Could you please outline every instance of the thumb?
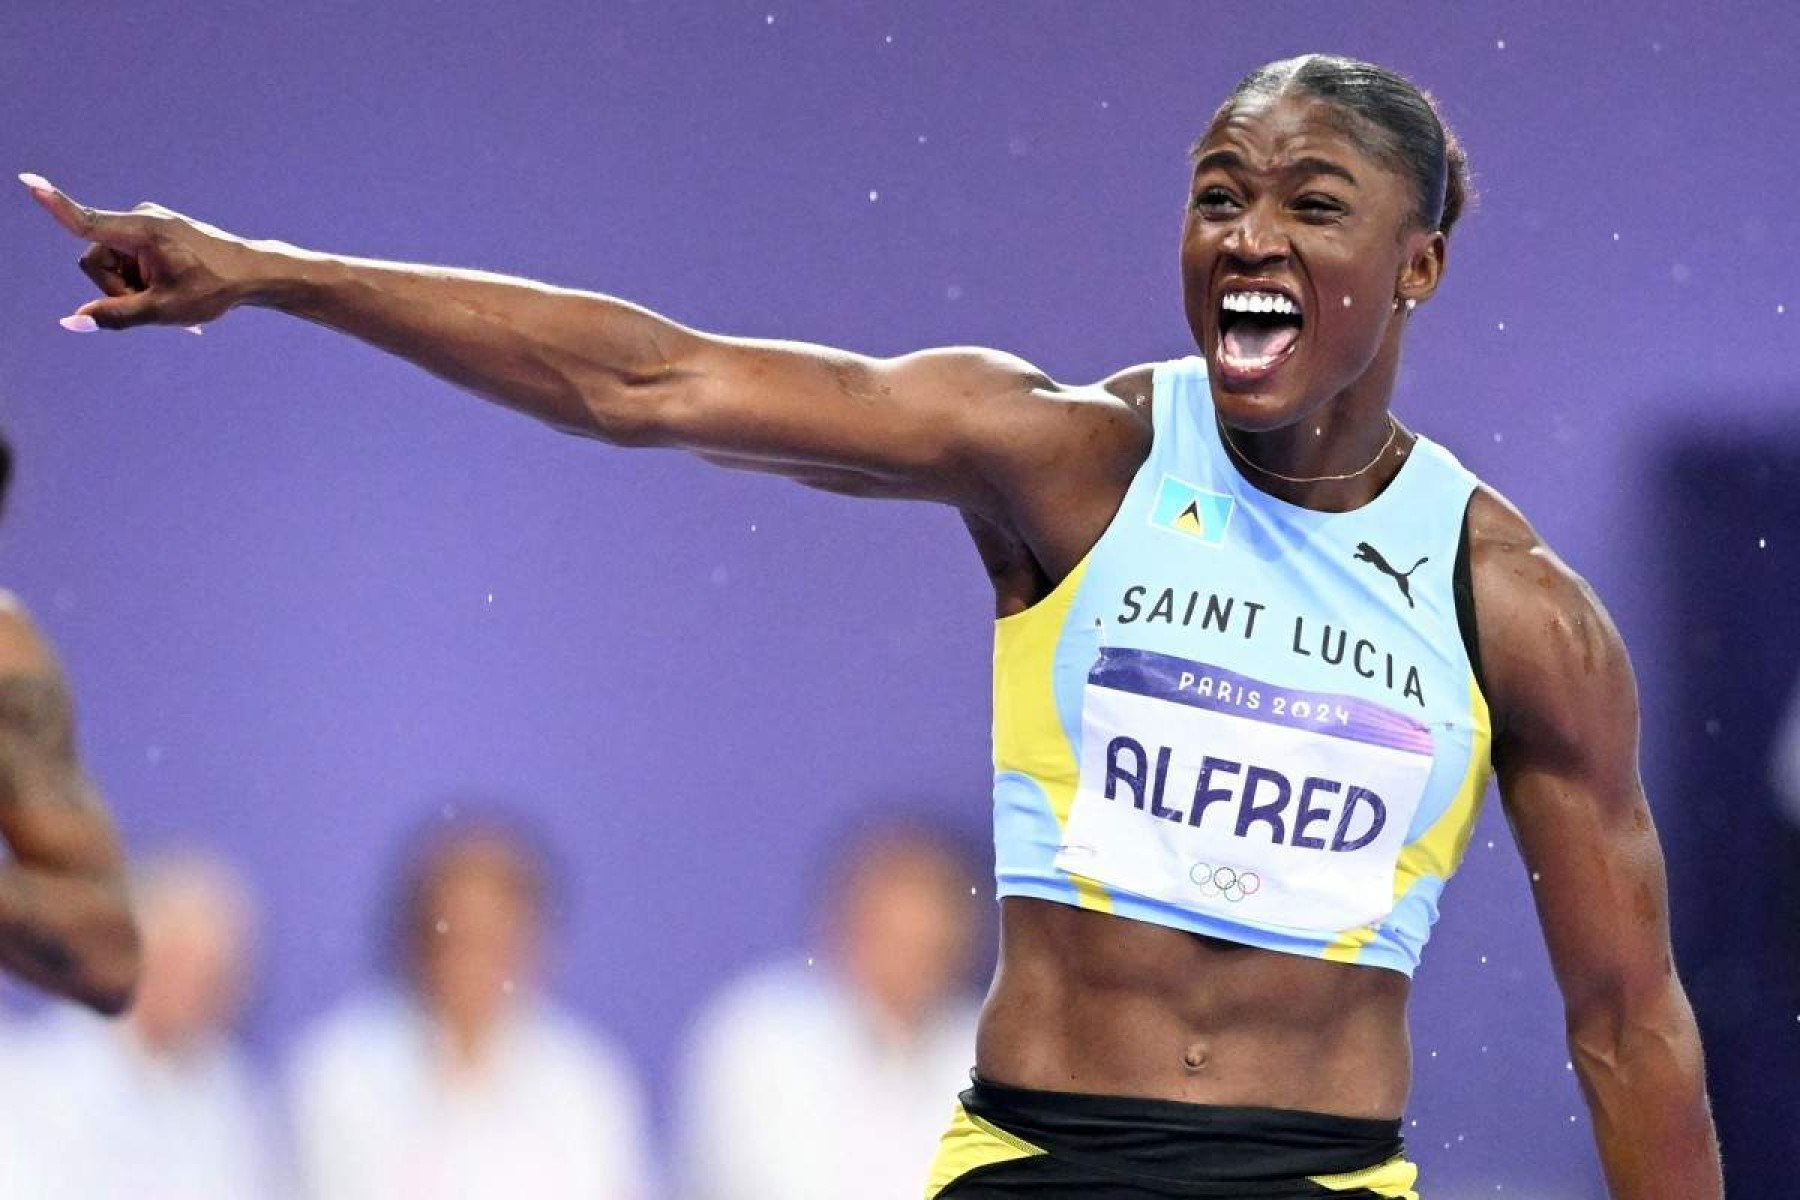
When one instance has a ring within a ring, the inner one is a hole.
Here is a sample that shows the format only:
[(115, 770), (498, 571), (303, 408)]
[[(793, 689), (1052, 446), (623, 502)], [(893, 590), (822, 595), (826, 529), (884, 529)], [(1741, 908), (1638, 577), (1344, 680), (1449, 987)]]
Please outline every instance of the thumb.
[(34, 197), (66, 231), (77, 237), (121, 250), (135, 249), (150, 241), (148, 224), (141, 216), (95, 209), (78, 203), (41, 176), (27, 173), (18, 176)]
[(160, 298), (154, 291), (144, 290), (118, 296), (98, 299), (81, 306), (72, 317), (62, 319), (65, 327), (76, 331), (86, 326), (86, 322), (103, 329), (118, 330), (155, 323), (159, 320)]

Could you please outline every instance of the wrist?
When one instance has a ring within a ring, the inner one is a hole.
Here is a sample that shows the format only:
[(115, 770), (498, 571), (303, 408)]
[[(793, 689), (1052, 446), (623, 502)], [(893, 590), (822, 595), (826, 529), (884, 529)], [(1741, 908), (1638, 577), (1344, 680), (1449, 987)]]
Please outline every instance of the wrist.
[(304, 316), (316, 303), (325, 286), (325, 268), (330, 264), (327, 256), (303, 250), (289, 244), (270, 240), (241, 242), (234, 305), (264, 307)]

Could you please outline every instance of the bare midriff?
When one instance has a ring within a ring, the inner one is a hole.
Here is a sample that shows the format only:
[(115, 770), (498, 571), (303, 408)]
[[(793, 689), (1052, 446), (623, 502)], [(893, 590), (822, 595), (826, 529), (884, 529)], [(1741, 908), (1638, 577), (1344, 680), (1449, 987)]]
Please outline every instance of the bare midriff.
[(1259, 949), (1042, 900), (1011, 896), (1002, 901), (1000, 964), (981, 1017), (975, 1067), (985, 1081), (1021, 1088), (1319, 1112), (1362, 1118), (1397, 1119), (1404, 1109), (1410, 1076), (1410, 1045), (1404, 1020), (1410, 981), (1400, 973)]

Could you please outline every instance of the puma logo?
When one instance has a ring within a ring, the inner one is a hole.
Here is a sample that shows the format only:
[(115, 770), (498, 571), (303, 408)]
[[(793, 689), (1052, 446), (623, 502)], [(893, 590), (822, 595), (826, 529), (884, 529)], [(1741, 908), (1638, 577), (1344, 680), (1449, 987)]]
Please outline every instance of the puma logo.
[(1429, 561), (1429, 557), (1422, 557), (1405, 572), (1396, 571), (1386, 560), (1382, 554), (1367, 542), (1359, 542), (1354, 560), (1367, 562), (1380, 572), (1394, 579), (1410, 608), (1416, 607), (1410, 589), (1409, 577), (1422, 565)]

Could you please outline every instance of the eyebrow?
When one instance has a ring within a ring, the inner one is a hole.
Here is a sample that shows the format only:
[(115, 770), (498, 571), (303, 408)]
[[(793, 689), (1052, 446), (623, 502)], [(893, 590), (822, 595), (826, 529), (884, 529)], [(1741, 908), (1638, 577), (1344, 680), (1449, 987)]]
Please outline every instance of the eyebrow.
[[(1358, 181), (1348, 169), (1333, 161), (1317, 157), (1302, 157), (1283, 167), (1283, 173), (1307, 176), (1319, 175), (1336, 176), (1356, 187)], [(1196, 172), (1216, 168), (1246, 170), (1246, 165), (1241, 156), (1231, 149), (1214, 150), (1198, 158), (1195, 164)]]

